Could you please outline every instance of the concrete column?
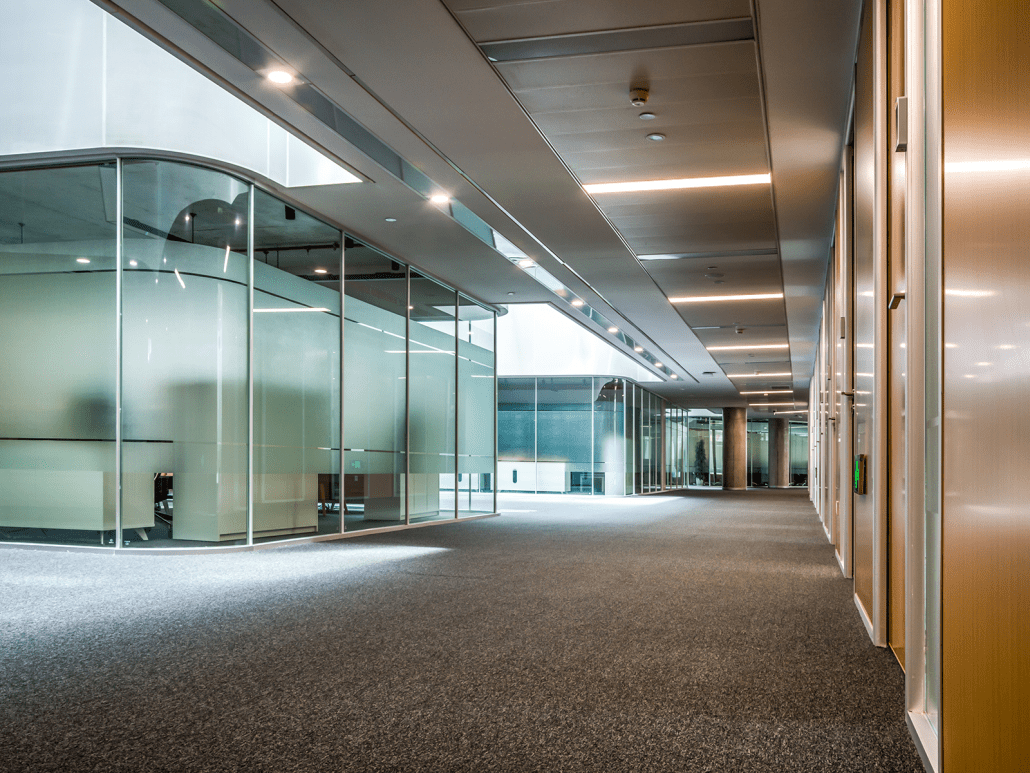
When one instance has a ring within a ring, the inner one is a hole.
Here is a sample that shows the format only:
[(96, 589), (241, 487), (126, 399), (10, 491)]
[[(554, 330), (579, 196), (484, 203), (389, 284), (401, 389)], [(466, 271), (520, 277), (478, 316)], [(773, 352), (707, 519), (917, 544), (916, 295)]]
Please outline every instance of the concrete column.
[(787, 488), (790, 484), (790, 468), (789, 423), (787, 419), (773, 418), (769, 420), (769, 451), (768, 455), (769, 463), (769, 484), (771, 488)]
[(747, 486), (747, 408), (723, 408), (723, 442), (722, 446), (723, 462), (723, 490), (746, 490)]

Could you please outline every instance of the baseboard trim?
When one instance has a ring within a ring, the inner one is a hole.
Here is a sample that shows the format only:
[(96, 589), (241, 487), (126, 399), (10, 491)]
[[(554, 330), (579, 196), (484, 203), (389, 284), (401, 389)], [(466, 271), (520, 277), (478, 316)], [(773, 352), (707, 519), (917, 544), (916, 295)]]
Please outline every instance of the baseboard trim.
[(859, 598), (857, 594), (854, 594), (853, 598), (856, 607), (865, 626), (870, 639), (873, 644), (877, 646), (882, 646), (876, 644), (876, 639), (872, 622)]
[(925, 714), (909, 711), (906, 715), (906, 720), (914, 743), (927, 773), (939, 773), (938, 763), (939, 759), (939, 738), (927, 719)]

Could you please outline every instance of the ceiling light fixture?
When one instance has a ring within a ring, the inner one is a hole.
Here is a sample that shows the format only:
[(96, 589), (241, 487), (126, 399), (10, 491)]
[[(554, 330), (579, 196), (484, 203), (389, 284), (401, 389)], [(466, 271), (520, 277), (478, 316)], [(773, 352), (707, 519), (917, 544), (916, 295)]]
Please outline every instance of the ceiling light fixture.
[(678, 377), (678, 375), (676, 374), (671, 374), (671, 378), (673, 379), (677, 379)]
[(639, 119), (647, 121), (652, 120), (656, 118), (656, 114), (652, 112), (646, 111), (639, 114)]
[(746, 378), (770, 378), (791, 376), (793, 373), (786, 372), (782, 373), (760, 373), (746, 374), (730, 375), (727, 377), (731, 379)]
[(643, 347), (638, 346), (634, 346), (634, 351), (638, 353), (643, 353), (644, 350)]
[(657, 362), (657, 361), (654, 363), (655, 367), (659, 368), (663, 367), (661, 362)]
[(754, 395), (759, 394), (763, 395), (774, 394), (791, 394), (793, 390), (761, 390), (757, 391), (743, 391), (738, 393), (741, 395)]
[(287, 84), (293, 81), (294, 77), (292, 74), (284, 70), (274, 70), (269, 72), (267, 76), (269, 80), (276, 84), (283, 85)]
[(81, 264), (89, 264), (90, 260), (84, 257), (80, 257), (76, 259), (76, 263), (77, 262)]
[(444, 194), (439, 194), (431, 196), (430, 201), (436, 204), (446, 204), (450, 202), (450, 197)]
[(784, 402), (782, 403), (748, 403), (749, 407), (769, 407), (792, 406), (796, 404), (793, 402)]
[(767, 173), (754, 175), (742, 175), (700, 178), (686, 178), (678, 179), (586, 184), (583, 188), (589, 193), (605, 193), (651, 191), (762, 184), (769, 184), (771, 180), (771, 175)]
[(614, 334), (619, 332), (619, 331), (618, 327), (612, 326), (608, 328), (608, 332)]
[(578, 307), (582, 307), (585, 303), (580, 299), (576, 298), (571, 301), (571, 305), (578, 308)]
[(317, 268), (313, 270), (315, 274), (326, 274), (329, 272), (325, 269), (321, 268)]
[(789, 344), (769, 344), (767, 345), (746, 345), (718, 346), (706, 347), (708, 351), (728, 351), (741, 350), (764, 349), (785, 349), (789, 348)]
[(390, 223), (398, 222), (397, 221), (397, 219), (392, 217), (387, 217), (386, 219), (385, 217), (385, 222)]
[(662, 133), (654, 132), (646, 135), (646, 139), (656, 142), (660, 142), (666, 139), (666, 135)]
[(310, 312), (329, 312), (329, 309), (324, 307), (296, 307), (292, 308), (255, 308), (253, 313), (287, 313)]
[(534, 261), (531, 259), (523, 259), (518, 261), (518, 266), (522, 268), (528, 268), (534, 266)]
[(783, 299), (783, 293), (769, 293), (765, 294), (734, 295), (720, 296), (705, 296), (671, 297), (667, 299), (672, 303), (693, 303), (725, 301), (762, 300)]

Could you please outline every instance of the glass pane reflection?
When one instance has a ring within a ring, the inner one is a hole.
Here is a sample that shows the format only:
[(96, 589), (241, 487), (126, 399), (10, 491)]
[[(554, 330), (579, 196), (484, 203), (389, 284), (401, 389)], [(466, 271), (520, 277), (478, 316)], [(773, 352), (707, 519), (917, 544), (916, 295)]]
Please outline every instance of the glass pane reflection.
[[(247, 539), (248, 342), (248, 239), (249, 185), (228, 175), (184, 164), (143, 160), (123, 163), (122, 414), (123, 418), (122, 485), (123, 539), (132, 546), (154, 547), (200, 543), (243, 544)], [(158, 490), (170, 495), (156, 515), (154, 506)], [(156, 521), (147, 541), (136, 524)]]
[(254, 366), (253, 534), (255, 541), (286, 537), (341, 533), (339, 464), (340, 458), (340, 275), (342, 243), (340, 231), (264, 192), (256, 190), (254, 208)]
[[(41, 542), (88, 545), (115, 544), (115, 343), (116, 167), (112, 164), (0, 173), (0, 350), (3, 354), (0, 377), (0, 542)], [(149, 527), (148, 510), (136, 522), (141, 529)]]
[(344, 443), (345, 450), (343, 488), (346, 531), (404, 524), (406, 519), (404, 496), (407, 374), (405, 353), (407, 317), (407, 267), (348, 237), (345, 250)]

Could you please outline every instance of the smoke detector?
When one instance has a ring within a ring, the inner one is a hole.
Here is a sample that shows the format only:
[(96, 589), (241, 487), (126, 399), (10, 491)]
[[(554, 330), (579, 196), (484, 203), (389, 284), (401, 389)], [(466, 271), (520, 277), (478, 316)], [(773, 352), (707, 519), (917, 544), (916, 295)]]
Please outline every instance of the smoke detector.
[(632, 105), (637, 107), (642, 106), (647, 102), (649, 95), (649, 90), (645, 87), (634, 87), (630, 89), (630, 100)]

